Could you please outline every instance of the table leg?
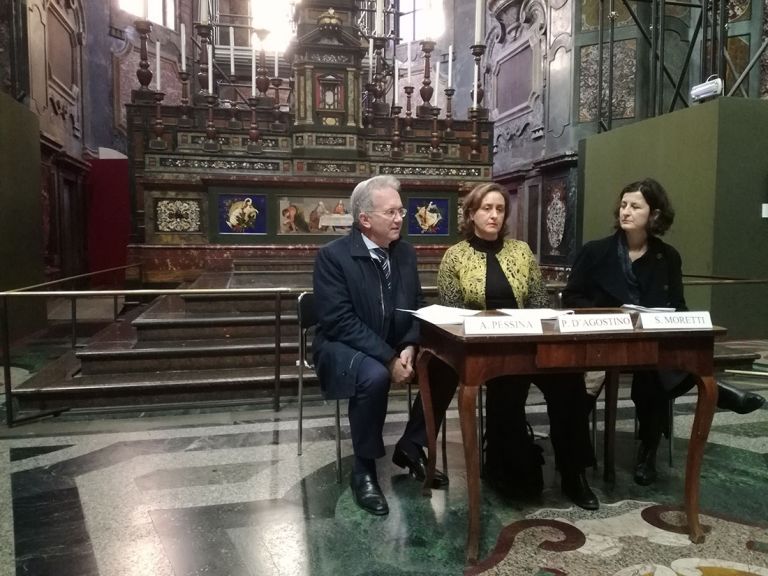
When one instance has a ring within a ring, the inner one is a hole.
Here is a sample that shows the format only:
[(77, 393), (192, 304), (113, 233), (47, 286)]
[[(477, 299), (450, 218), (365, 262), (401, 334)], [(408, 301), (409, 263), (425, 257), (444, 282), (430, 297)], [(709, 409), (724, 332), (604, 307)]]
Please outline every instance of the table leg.
[(699, 495), (700, 473), (704, 449), (711, 426), (718, 395), (715, 379), (711, 376), (699, 377), (698, 388), (698, 397), (693, 425), (688, 450), (685, 485), (685, 507), (688, 523), (690, 540), (695, 543), (700, 543), (704, 541), (704, 533), (699, 522)]
[(619, 376), (619, 372), (615, 370), (610, 370), (606, 372), (605, 390), (605, 412), (604, 435), (604, 481), (611, 483), (615, 482), (615, 432), (617, 411)]
[(467, 486), (469, 501), (468, 518), (468, 531), (466, 553), (466, 559), (469, 564), (477, 563), (479, 550), (480, 512), (480, 495), (479, 458), (477, 438), (476, 406), (478, 386), (466, 386), (462, 380), (459, 384), (458, 398), (460, 422), (464, 449), (467, 478)]
[(417, 357), (416, 368), (419, 384), (420, 395), (423, 409), (426, 427), (428, 446), (428, 450), (427, 471), (421, 494), (426, 497), (431, 497), (431, 490), (436, 464), (436, 429), (431, 396), (431, 384), (429, 380), (428, 365), (432, 355), (429, 351), (422, 349)]

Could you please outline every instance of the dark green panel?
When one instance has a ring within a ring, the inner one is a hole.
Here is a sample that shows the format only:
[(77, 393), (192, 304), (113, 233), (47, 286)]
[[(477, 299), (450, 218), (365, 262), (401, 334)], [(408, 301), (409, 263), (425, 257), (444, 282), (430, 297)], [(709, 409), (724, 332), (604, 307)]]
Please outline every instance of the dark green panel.
[[(4, 93), (0, 94), (0, 290), (7, 290), (43, 282), (44, 278), (42, 235), (42, 220), (40, 193), (40, 157), (39, 126), (37, 117), (24, 106), (16, 102)], [(11, 333), (14, 338), (38, 329), (45, 322), (45, 308), (42, 300), (12, 299), (9, 305)]]
[[(716, 218), (713, 256), (714, 274), (744, 278), (768, 278), (768, 219), (761, 218), (761, 207), (768, 199), (768, 101), (753, 99), (723, 98), (719, 100), (720, 114)], [(723, 324), (729, 327), (731, 337), (764, 337), (768, 332), (768, 284), (749, 286), (727, 286), (713, 290), (712, 305)]]
[[(759, 278), (768, 276), (768, 252), (764, 249), (768, 236), (768, 220), (760, 219), (760, 204), (768, 201), (768, 163), (765, 151), (768, 147), (768, 102), (752, 99), (723, 98), (714, 101), (630, 125), (588, 138), (584, 144), (583, 167), (584, 196), (583, 241), (607, 235), (611, 230), (612, 209), (622, 187), (628, 182), (648, 176), (656, 178), (667, 188), (677, 213), (675, 224), (665, 239), (678, 248), (683, 257), (684, 273), (689, 274)], [(731, 337), (764, 337), (768, 331), (764, 321), (768, 314), (767, 286), (729, 286), (714, 288), (703, 287), (689, 288), (686, 293), (690, 308), (711, 309), (714, 322), (727, 326)]]

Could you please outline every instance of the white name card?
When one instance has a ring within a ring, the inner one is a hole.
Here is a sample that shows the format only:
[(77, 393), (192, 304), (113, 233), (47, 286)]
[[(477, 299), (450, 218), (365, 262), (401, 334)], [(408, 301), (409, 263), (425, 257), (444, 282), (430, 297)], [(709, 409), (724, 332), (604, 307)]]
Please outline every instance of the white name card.
[(559, 328), (561, 333), (595, 332), (614, 331), (630, 331), (634, 329), (630, 314), (620, 313), (606, 313), (604, 314), (575, 314), (558, 317)]
[(532, 318), (513, 318), (509, 316), (486, 316), (480, 317), (475, 316), (464, 318), (464, 332), (468, 335), (518, 334), (543, 334), (541, 320)]
[(712, 329), (713, 327), (709, 311), (690, 311), (688, 312), (675, 312), (641, 313), (639, 317), (638, 327), (646, 329)]

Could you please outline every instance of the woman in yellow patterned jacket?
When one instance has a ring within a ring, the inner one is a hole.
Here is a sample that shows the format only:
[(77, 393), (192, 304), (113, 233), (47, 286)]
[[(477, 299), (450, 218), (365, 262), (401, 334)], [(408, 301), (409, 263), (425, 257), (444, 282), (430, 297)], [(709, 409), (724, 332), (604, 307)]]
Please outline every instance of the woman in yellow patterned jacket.
[[(516, 497), (538, 496), (543, 488), (540, 451), (530, 438), (525, 413), (525, 405), (530, 382), (536, 384), (545, 396), (550, 423), (550, 432), (557, 466), (561, 473), (563, 493), (575, 504), (586, 509), (597, 509), (600, 503), (587, 482), (584, 470), (595, 462), (588, 427), (588, 404), (584, 386), (578, 378), (559, 376), (504, 376), (487, 381), (487, 413), (485, 477), (495, 487), (505, 494)], [(550, 306), (538, 265), (528, 245), (521, 240), (505, 239), (506, 219), (509, 212), (509, 196), (505, 189), (493, 182), (476, 186), (465, 198), (462, 211), (464, 239), (445, 252), (438, 273), (438, 287), (441, 303), (448, 306), (478, 309), (519, 308), (538, 308)], [(439, 360), (433, 360), (430, 366), (430, 380), (455, 384), (457, 378), (454, 372)]]

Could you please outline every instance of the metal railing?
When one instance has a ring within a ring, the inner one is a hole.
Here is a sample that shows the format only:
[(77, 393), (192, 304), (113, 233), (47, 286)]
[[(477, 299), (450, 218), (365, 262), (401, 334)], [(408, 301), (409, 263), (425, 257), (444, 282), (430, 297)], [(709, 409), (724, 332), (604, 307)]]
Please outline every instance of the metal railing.
[[(275, 314), (274, 326), (275, 330), (275, 361), (273, 406), (276, 412), (280, 409), (281, 344), (282, 310), (282, 301), (284, 297), (312, 290), (311, 287), (232, 288), (180, 289), (139, 289), (38, 291), (33, 289), (41, 288), (92, 276), (139, 266), (136, 264), (99, 271), (17, 289), (0, 293), (0, 349), (4, 360), (3, 364), (7, 425), (10, 427), (18, 423), (48, 415), (56, 415), (68, 409), (66, 408), (41, 412), (21, 418), (15, 418), (13, 411), (13, 401), (11, 381), (11, 349), (8, 301), (12, 298), (47, 298), (58, 297), (70, 299), (71, 305), (71, 318), (72, 348), (76, 348), (77, 338), (77, 299), (114, 297), (114, 319), (118, 317), (117, 300), (120, 296), (139, 298), (175, 295), (179, 296), (198, 295), (252, 296), (266, 299), (273, 298)], [(686, 276), (685, 285), (768, 284), (768, 279), (747, 279), (723, 277)], [(556, 301), (565, 283), (561, 282), (547, 283), (547, 290)], [(423, 290), (425, 297), (433, 297), (437, 295), (437, 286), (424, 286)]]
[[(144, 289), (80, 290), (50, 290), (40, 291), (35, 289), (52, 286), (80, 279), (141, 266), (139, 263), (70, 277), (49, 282), (24, 287), (0, 293), (0, 352), (2, 352), (7, 426), (11, 427), (15, 424), (51, 415), (57, 415), (69, 409), (65, 408), (44, 411), (20, 418), (15, 417), (13, 409), (13, 395), (11, 379), (11, 355), (9, 299), (30, 298), (65, 298), (71, 301), (71, 348), (77, 348), (77, 299), (113, 297), (113, 318), (118, 319), (118, 297), (141, 299), (148, 297), (202, 295), (213, 296), (217, 295), (273, 298), (275, 313), (274, 327), (275, 331), (274, 389), (273, 404), (275, 411), (280, 410), (281, 347), (282, 301), (285, 296), (296, 295), (306, 291), (311, 291), (313, 287), (228, 288)], [(425, 296), (433, 296), (437, 294), (437, 287), (426, 285), (423, 289)]]
[[(294, 294), (299, 294), (308, 288), (273, 287), (268, 288), (155, 289), (72, 291), (16, 291), (0, 293), (0, 344), (4, 361), (3, 371), (5, 380), (6, 410), (7, 423), (9, 427), (22, 421), (41, 417), (45, 415), (55, 415), (67, 410), (62, 409), (43, 412), (21, 418), (14, 418), (11, 379), (11, 363), (8, 301), (11, 298), (41, 298), (62, 297), (69, 298), (73, 303), (74, 311), (78, 299), (104, 297), (155, 297), (171, 295), (186, 296), (190, 295), (265, 296), (274, 298), (275, 314), (275, 384), (274, 409), (279, 410), (280, 395), (281, 333), (282, 318), (281, 309), (283, 296)], [(76, 316), (71, 318), (73, 338), (72, 347), (76, 347)]]

